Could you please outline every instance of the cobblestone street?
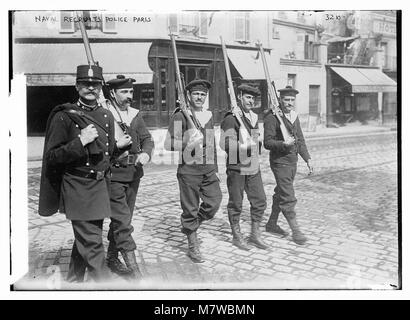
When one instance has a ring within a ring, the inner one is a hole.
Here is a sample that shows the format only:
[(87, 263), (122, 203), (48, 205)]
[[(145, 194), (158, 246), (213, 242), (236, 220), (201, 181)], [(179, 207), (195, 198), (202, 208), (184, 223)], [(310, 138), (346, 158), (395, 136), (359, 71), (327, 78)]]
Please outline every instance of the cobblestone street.
[[(266, 233), (263, 227), (262, 236), (270, 248), (267, 252), (253, 247), (251, 251), (242, 251), (233, 246), (231, 232), (226, 211), (228, 199), (224, 164), (220, 163), (221, 188), (224, 196), (221, 207), (213, 220), (204, 223), (199, 230), (201, 251), (207, 262), (194, 265), (186, 255), (187, 247), (186, 238), (180, 231), (180, 214), (179, 191), (176, 176), (176, 168), (171, 166), (149, 166), (141, 183), (133, 218), (134, 236), (138, 248), (137, 256), (144, 278), (140, 283), (131, 283), (117, 277), (106, 287), (121, 289), (299, 289), (365, 289), (369, 288), (394, 289), (399, 285), (397, 139), (396, 131), (357, 136), (312, 138), (307, 140), (309, 150), (315, 162), (315, 173), (310, 176), (304, 162), (300, 159), (295, 185), (298, 202), (296, 209), (300, 226), (308, 238), (306, 245), (296, 245), (290, 237), (280, 238)], [(68, 267), (73, 239), (71, 224), (60, 214), (48, 218), (40, 217), (37, 213), (39, 184), (41, 168), (29, 168), (28, 176), (29, 208), (29, 273), (15, 285), (16, 290), (31, 287), (45, 289), (64, 289), (70, 287), (64, 281)], [(275, 181), (268, 162), (268, 152), (263, 150), (261, 167), (268, 204), (263, 221), (268, 220)], [(245, 236), (250, 232), (249, 203), (245, 200), (241, 224)], [(290, 231), (282, 214), (278, 222), (284, 229)], [(105, 248), (109, 222), (106, 218), (104, 226)]]

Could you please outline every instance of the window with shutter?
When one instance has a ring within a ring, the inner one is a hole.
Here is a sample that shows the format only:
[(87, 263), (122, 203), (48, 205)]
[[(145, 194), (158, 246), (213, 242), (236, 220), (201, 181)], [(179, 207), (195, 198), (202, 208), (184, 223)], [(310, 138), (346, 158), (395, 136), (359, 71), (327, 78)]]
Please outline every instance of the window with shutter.
[(208, 13), (206, 12), (200, 12), (200, 35), (203, 36), (207, 36), (208, 34)]
[(63, 33), (73, 33), (75, 32), (74, 13), (75, 12), (69, 11), (61, 11), (60, 14), (60, 32)]
[(235, 41), (244, 42), (249, 42), (250, 36), (250, 28), (249, 13), (238, 13), (235, 15), (234, 22), (234, 27)]
[(205, 12), (185, 12), (178, 14), (170, 14), (168, 17), (168, 24), (171, 32), (176, 33), (181, 36), (194, 37), (202, 37), (208, 35), (208, 14)]
[(170, 14), (168, 18), (168, 23), (170, 32), (173, 33), (177, 33), (178, 31), (178, 21), (177, 14)]
[(116, 14), (110, 13), (111, 14), (107, 13), (106, 14), (102, 14), (102, 31), (105, 33), (115, 33), (117, 32), (116, 23)]

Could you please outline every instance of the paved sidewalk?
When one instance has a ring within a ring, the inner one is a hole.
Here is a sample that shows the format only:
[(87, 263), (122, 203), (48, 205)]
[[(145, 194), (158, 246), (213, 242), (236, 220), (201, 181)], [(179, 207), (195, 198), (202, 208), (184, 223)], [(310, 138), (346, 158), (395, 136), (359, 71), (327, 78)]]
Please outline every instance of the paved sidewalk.
[[(316, 131), (312, 132), (304, 132), (305, 138), (308, 139), (314, 139), (328, 137), (328, 138), (340, 136), (363, 135), (379, 132), (388, 132), (396, 129), (391, 126), (369, 125), (362, 125), (355, 123), (349, 125), (337, 128), (318, 127)], [(38, 166), (42, 156), (44, 144), (44, 139), (43, 135), (38, 137), (27, 137), (27, 154), (29, 162), (29, 166)], [(155, 129), (150, 131), (154, 139), (156, 148), (154, 158), (159, 162), (161, 158), (171, 154), (162, 148), (166, 133), (166, 129)], [(219, 127), (216, 127), (216, 132), (219, 133)], [(261, 128), (263, 133), (263, 123), (261, 123)], [(216, 137), (219, 137), (218, 133)]]
[[(300, 162), (295, 184), (298, 199), (297, 210), (299, 222), (309, 241), (303, 246), (295, 245), (290, 237), (280, 238), (263, 232), (264, 239), (270, 246), (268, 252), (255, 248), (248, 252), (240, 250), (233, 246), (226, 210), (227, 198), (225, 167), (220, 162), (221, 187), (223, 191), (223, 201), (220, 209), (213, 220), (204, 223), (199, 232), (202, 252), (207, 262), (201, 264), (193, 264), (186, 255), (187, 246), (185, 237), (180, 233), (180, 208), (175, 166), (151, 166), (142, 181), (132, 222), (135, 230), (133, 235), (138, 247), (137, 258), (145, 278), (138, 284), (128, 282), (118, 277), (98, 288), (121, 289), (295, 289), (332, 289), (336, 288), (365, 289), (373, 288), (394, 289), (399, 285), (398, 270), (398, 236), (397, 133), (385, 128), (360, 135), (355, 132), (330, 139), (326, 136), (309, 136), (308, 145), (316, 164), (314, 175), (308, 176), (304, 162)], [(96, 288), (86, 284), (73, 288), (63, 280), (67, 271), (73, 238), (70, 224), (62, 214), (46, 218), (40, 217), (36, 212), (38, 204), (38, 187), (41, 167), (29, 168), (28, 176), (29, 196), (29, 274), (16, 284), (16, 288), (65, 289)], [(268, 154), (265, 149), (262, 154), (261, 170), (269, 207), (264, 216), (264, 223), (268, 218), (275, 181), (268, 164)], [(249, 203), (245, 200), (241, 224), (244, 234), (248, 235), (250, 231)], [(289, 229), (282, 215), (279, 222), (283, 228)], [(104, 239), (107, 239), (108, 219), (104, 225)]]

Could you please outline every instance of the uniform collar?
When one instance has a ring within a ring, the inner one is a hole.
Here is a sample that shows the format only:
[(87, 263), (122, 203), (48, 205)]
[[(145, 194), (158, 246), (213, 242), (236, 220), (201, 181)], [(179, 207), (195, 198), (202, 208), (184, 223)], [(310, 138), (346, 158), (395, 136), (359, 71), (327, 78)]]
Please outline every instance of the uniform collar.
[(97, 101), (97, 104), (93, 106), (86, 104), (82, 101), (81, 100), (80, 98), (77, 102), (77, 106), (81, 108), (86, 111), (91, 111), (97, 109), (100, 105)]

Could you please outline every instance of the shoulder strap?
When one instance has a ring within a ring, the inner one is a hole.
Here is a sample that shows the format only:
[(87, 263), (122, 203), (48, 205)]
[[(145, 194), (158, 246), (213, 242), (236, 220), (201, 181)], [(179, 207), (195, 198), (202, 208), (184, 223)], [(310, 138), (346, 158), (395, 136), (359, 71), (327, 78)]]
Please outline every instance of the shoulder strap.
[(86, 119), (93, 123), (97, 125), (107, 133), (108, 133), (108, 131), (106, 127), (101, 124), (92, 117), (86, 114), (82, 111), (77, 110), (70, 108), (72, 109), (67, 109), (63, 111), (69, 116), (72, 121), (79, 125), (82, 129), (86, 127), (88, 124), (85, 120)]

